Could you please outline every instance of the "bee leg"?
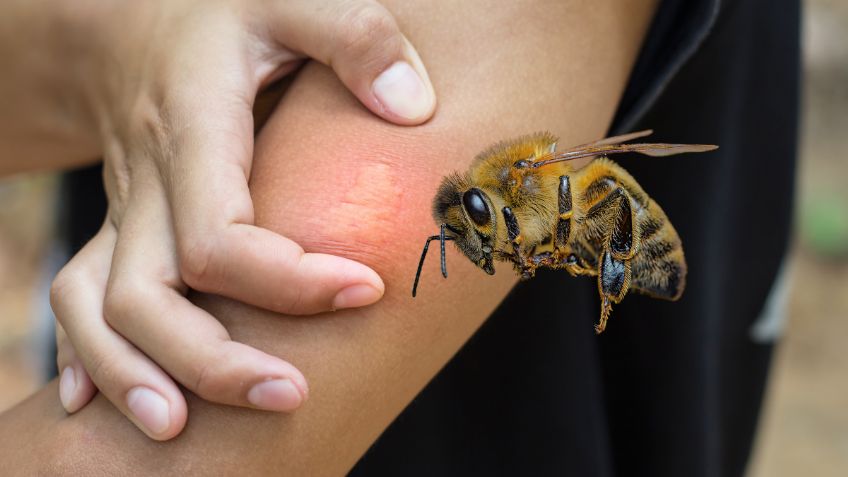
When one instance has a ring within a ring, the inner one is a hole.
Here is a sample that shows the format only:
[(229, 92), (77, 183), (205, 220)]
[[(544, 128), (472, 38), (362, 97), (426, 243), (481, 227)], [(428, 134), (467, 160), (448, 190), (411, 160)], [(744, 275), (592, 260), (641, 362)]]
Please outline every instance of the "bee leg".
[(590, 268), (584, 264), (582, 259), (580, 259), (575, 253), (569, 253), (564, 262), (565, 268), (572, 276), (593, 276), (597, 275), (597, 270)]
[(638, 244), (634, 231), (634, 219), (630, 195), (619, 186), (589, 209), (586, 222), (592, 223), (597, 221), (595, 227), (605, 231), (604, 249), (598, 261), (598, 290), (602, 302), (600, 321), (595, 328), (597, 333), (601, 333), (605, 328), (613, 304), (619, 303), (628, 292), (631, 279), (631, 260), (635, 254)]
[(633, 230), (634, 216), (629, 195), (624, 190), (619, 188), (618, 197), (618, 208), (616, 218), (613, 229), (610, 235), (609, 247), (615, 258), (623, 260), (629, 260), (635, 255), (636, 249), (634, 242), (635, 235)]
[(585, 266), (582, 261), (576, 254), (571, 252), (571, 248), (568, 246), (571, 236), (571, 228), (573, 217), (573, 210), (572, 195), (569, 176), (565, 175), (559, 177), (558, 198), (558, 216), (555, 228), (554, 237), (554, 247), (556, 259), (559, 263), (561, 267), (566, 269), (572, 276), (591, 275), (595, 275), (596, 271)]
[(529, 265), (533, 271), (541, 267), (554, 268), (552, 269), (561, 268), (561, 264), (556, 256), (553, 252), (547, 251), (545, 252), (537, 253), (533, 254), (528, 257)]
[(634, 231), (634, 214), (631, 204), (630, 196), (623, 188), (618, 187), (612, 191), (608, 195), (591, 207), (587, 214), (587, 224), (597, 223), (596, 227), (606, 231), (605, 240), (606, 248), (611, 251), (614, 257), (620, 260), (628, 260), (633, 258), (638, 247), (638, 238)]
[(508, 238), (512, 245), (513, 251), (513, 260), (516, 267), (523, 279), (531, 278), (535, 272), (535, 266), (533, 266), (526, 253), (522, 250), (521, 245), (523, 238), (520, 233), (520, 229), (517, 219), (512, 211), (510, 207), (504, 207), (502, 211), (507, 229)]
[(558, 211), (559, 215), (557, 221), (554, 236), (554, 248), (560, 256), (565, 256), (571, 232), (571, 223), (573, 214), (572, 203), (572, 197), (569, 176), (564, 175), (559, 177), (558, 200)]
[(604, 331), (613, 303), (619, 303), (627, 293), (629, 289), (631, 277), (631, 266), (629, 260), (621, 260), (615, 257), (611, 251), (605, 250), (599, 261), (598, 287), (601, 300), (601, 314), (599, 322), (595, 327), (596, 334), (599, 334)]
[(604, 297), (603, 296), (601, 304), (601, 315), (598, 324), (594, 325), (594, 329), (596, 334), (601, 334), (605, 330), (608, 319), (612, 310), (612, 306), (608, 298)]

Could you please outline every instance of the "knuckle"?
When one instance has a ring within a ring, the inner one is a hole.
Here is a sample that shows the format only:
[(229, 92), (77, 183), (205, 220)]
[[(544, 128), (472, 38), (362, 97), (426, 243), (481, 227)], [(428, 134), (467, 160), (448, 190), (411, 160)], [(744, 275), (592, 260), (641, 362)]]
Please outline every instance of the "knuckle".
[(193, 240), (189, 239), (186, 245), (181, 246), (178, 253), (179, 261), (180, 274), (184, 282), (191, 287), (207, 291), (210, 279), (214, 279), (212, 265), (215, 252), (215, 242), (208, 239)]
[(91, 379), (101, 391), (107, 391), (114, 387), (109, 385), (119, 382), (119, 378), (122, 374), (118, 367), (119, 357), (96, 350), (89, 350), (88, 358), (85, 367), (86, 371)]
[(103, 309), (104, 318), (108, 324), (119, 329), (121, 324), (137, 313), (139, 309), (150, 303), (145, 296), (147, 293), (144, 287), (131, 281), (125, 280), (119, 281), (108, 289), (104, 300)]
[(195, 377), (193, 380), (194, 386), (191, 390), (204, 400), (214, 400), (219, 394), (222, 388), (220, 380), (214, 369), (214, 364), (209, 362), (200, 363), (193, 373)]
[(398, 39), (399, 29), (393, 17), (382, 6), (368, 2), (353, 2), (346, 7), (347, 9), (339, 18), (336, 30), (337, 47), (340, 53), (359, 58), (366, 57), (376, 51), (382, 53), (386, 51), (386, 44)]
[(285, 314), (297, 314), (311, 309), (304, 301), (305, 299), (303, 287), (297, 286), (292, 290), (292, 294), (289, 301), (283, 304), (280, 311)]
[(227, 395), (232, 394), (231, 387), (238, 384), (232, 382), (228, 379), (229, 373), (227, 372), (228, 364), (234, 360), (233, 352), (225, 347), (221, 354), (213, 358), (207, 359), (197, 363), (193, 371), (193, 377), (192, 381), (194, 385), (192, 391), (200, 397), (209, 401), (219, 401), (226, 400)]
[(65, 314), (61, 312), (64, 302), (77, 291), (81, 277), (80, 272), (72, 265), (67, 265), (57, 274), (51, 284), (49, 296), (51, 306), (57, 318), (61, 323)]

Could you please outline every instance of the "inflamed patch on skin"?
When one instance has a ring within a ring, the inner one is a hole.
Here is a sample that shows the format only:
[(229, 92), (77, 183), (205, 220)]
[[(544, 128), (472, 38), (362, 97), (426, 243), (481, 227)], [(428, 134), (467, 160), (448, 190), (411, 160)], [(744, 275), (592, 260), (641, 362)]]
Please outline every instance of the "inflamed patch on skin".
[(343, 224), (342, 230), (349, 230), (354, 234), (360, 236), (367, 233), (371, 235), (395, 226), (402, 209), (404, 190), (401, 186), (397, 171), (389, 164), (377, 162), (367, 162), (361, 165), (356, 166), (353, 179), (337, 205), (333, 214), (333, 220), (340, 221), (331, 228), (337, 233), (339, 229), (338, 225)]

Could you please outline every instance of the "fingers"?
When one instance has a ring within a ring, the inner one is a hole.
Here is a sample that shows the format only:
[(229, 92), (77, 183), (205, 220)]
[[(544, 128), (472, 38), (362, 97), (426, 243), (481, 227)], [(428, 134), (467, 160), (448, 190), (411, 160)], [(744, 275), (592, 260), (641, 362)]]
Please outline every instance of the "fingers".
[(223, 326), (211, 316), (193, 305), (182, 296), (164, 286), (156, 286), (143, 291), (130, 282), (146, 277), (118, 277), (111, 295), (115, 297), (107, 301), (106, 315), (109, 323), (135, 344), (178, 381), (195, 394), (206, 400), (230, 405), (286, 412), (296, 410), (308, 396), (306, 380), (298, 370), (284, 361), (243, 344), (232, 341)]
[[(228, 105), (231, 109), (211, 111), (203, 105), (193, 104), (196, 115), (210, 118), (203, 128), (187, 130), (176, 145), (173, 159), (162, 161), (161, 178), (166, 186), (174, 222), (181, 277), (190, 287), (200, 291), (222, 295), (266, 309), (288, 314), (311, 314), (334, 309), (364, 306), (377, 301), (383, 294), (384, 286), (379, 276), (371, 269), (354, 261), (328, 255), (304, 253), (303, 249), (292, 241), (268, 230), (253, 226), (253, 208), (247, 182), (252, 151), (251, 146), (239, 142), (252, 140), (250, 129), (251, 109)], [(241, 131), (237, 135), (221, 131)]]
[[(112, 252), (115, 246), (116, 232), (108, 223), (58, 274), (51, 290), (51, 304), (55, 314), (72, 343), (76, 346), (77, 356), (98, 389), (124, 414), (138, 427), (153, 439), (164, 440), (176, 436), (184, 427), (187, 415), (185, 400), (175, 383), (147, 357), (107, 325), (103, 317), (104, 292), (109, 273)], [(69, 389), (71, 380), (83, 389), (66, 401), (70, 410), (85, 403), (85, 396), (88, 392), (83, 372), (77, 366), (67, 346), (62, 346), (59, 357), (61, 364), (70, 364), (74, 376), (63, 370), (64, 385)]]
[[(171, 239), (173, 235), (168, 218), (167, 204), (160, 193), (135, 198), (126, 213), (115, 249), (105, 303), (105, 316), (108, 323), (124, 337), (135, 345), (178, 381), (201, 398), (219, 403), (277, 411), (291, 411), (300, 406), (307, 396), (306, 380), (296, 368), (280, 359), (243, 344), (232, 341), (224, 327), (213, 317), (190, 302), (178, 291), (182, 286)], [(142, 385), (131, 380), (123, 385), (128, 389)]]
[[(306, 398), (308, 391), (305, 379), (293, 366), (277, 358), (245, 345), (231, 341), (225, 329), (214, 318), (190, 303), (180, 292), (184, 288), (177, 269), (167, 204), (160, 188), (154, 185), (153, 190), (137, 196), (135, 190), (123, 215), (120, 234), (108, 223), (71, 261), (58, 275), (51, 290), (51, 303), (61, 324), (57, 329), (59, 348), (58, 362), (62, 370), (60, 397), (68, 412), (75, 412), (89, 401), (97, 388), (140, 429), (153, 439), (166, 440), (176, 436), (185, 426), (187, 411), (184, 397), (169, 375), (199, 396), (209, 401), (275, 411), (290, 411), (299, 407)], [(142, 184), (155, 184), (147, 179)]]
[[(198, 289), (237, 298), (263, 308), (289, 314), (312, 314), (329, 310), (364, 306), (375, 302), (383, 295), (384, 287), (378, 275), (366, 267), (350, 260), (323, 254), (305, 253), (301, 247), (292, 241), (267, 230), (247, 224), (230, 224), (219, 230), (217, 236), (210, 234), (191, 239), (182, 245), (181, 269), (187, 283)], [(196, 237), (195, 233), (185, 232), (183, 236)]]
[(435, 93), (426, 70), (417, 52), (403, 35), (391, 13), (374, 0), (336, 0), (329, 2), (315, 2), (308, 0), (272, 2), (276, 10), (272, 16), (280, 26), (275, 32), (275, 36), (283, 45), (301, 52), (333, 68), (342, 82), (368, 109), (387, 120), (404, 125), (420, 124), (432, 116), (436, 104)]
[(97, 389), (86, 371), (82, 362), (77, 355), (60, 324), (56, 322), (57, 358), (57, 362), (60, 373), (60, 380), (59, 384), (60, 400), (67, 413), (74, 413), (87, 404), (96, 393)]

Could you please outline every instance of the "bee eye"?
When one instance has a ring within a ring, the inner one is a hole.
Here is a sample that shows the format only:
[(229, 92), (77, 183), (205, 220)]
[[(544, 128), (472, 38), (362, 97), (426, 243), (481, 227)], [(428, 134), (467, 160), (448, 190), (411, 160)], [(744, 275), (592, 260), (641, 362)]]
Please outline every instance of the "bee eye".
[(491, 215), (487, 205), (483, 197), (483, 192), (476, 188), (472, 188), (463, 194), (462, 200), (463, 206), (474, 223), (479, 226), (483, 226), (489, 223), (491, 219)]

